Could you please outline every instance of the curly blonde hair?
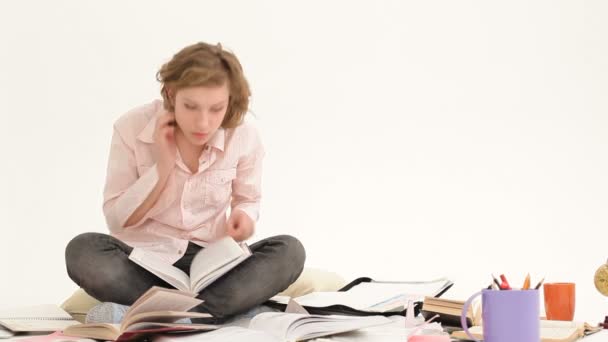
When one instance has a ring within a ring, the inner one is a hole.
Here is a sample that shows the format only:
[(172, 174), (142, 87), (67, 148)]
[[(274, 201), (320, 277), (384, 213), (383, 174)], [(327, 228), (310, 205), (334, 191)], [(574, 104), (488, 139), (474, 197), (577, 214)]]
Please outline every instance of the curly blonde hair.
[(165, 110), (174, 111), (175, 95), (177, 91), (184, 88), (200, 86), (220, 86), (228, 82), (230, 95), (226, 115), (222, 123), (222, 128), (232, 128), (238, 126), (243, 120), (248, 108), (251, 92), (247, 81), (244, 76), (242, 67), (236, 56), (232, 53), (223, 49), (220, 43), (213, 45), (200, 42), (184, 48), (173, 56), (171, 60), (163, 65), (157, 73), (156, 78), (162, 85), (161, 92), (164, 102)]

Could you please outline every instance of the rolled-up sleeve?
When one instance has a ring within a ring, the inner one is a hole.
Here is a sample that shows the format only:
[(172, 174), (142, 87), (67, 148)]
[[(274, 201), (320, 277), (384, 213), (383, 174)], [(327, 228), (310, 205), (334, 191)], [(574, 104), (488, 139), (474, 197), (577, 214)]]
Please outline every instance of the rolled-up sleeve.
[(156, 165), (154, 165), (145, 171), (142, 175), (138, 175), (137, 164), (133, 148), (129, 147), (125, 142), (119, 131), (114, 127), (110, 150), (104, 194), (103, 210), (108, 228), (113, 233), (118, 233), (125, 229), (139, 226), (148, 218), (147, 213), (139, 222), (127, 227), (123, 226), (133, 213), (144, 201), (152, 191), (158, 182), (158, 173)]
[(240, 158), (237, 168), (237, 174), (232, 183), (232, 201), (231, 206), (232, 210), (243, 210), (252, 220), (257, 221), (259, 217), (261, 194), (262, 163), (265, 152), (259, 136), (256, 130), (252, 130), (248, 138), (243, 142), (248, 145), (244, 150), (248, 152)]

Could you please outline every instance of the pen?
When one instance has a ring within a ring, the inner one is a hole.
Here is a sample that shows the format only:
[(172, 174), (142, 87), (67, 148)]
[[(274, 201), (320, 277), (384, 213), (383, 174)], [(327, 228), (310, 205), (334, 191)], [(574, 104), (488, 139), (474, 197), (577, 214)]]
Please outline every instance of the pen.
[(501, 274), (500, 277), (502, 281), (501, 286), (500, 284), (500, 289), (503, 290), (511, 290), (511, 288), (504, 274)]
[(535, 287), (534, 289), (537, 290), (539, 289), (541, 285), (544, 281), (545, 278), (543, 277)]
[(525, 279), (524, 283), (522, 287), (523, 290), (528, 290), (530, 287), (530, 274), (528, 273)]
[(497, 286), (500, 290), (500, 283), (492, 273), (492, 277), (494, 282)]

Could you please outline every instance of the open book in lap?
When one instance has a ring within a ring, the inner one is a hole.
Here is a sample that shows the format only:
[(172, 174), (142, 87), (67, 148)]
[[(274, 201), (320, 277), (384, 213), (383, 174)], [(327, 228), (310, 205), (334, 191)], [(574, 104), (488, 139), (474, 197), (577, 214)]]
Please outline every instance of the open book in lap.
[(133, 304), (126, 313), (121, 324), (99, 323), (93, 323), (73, 325), (65, 329), (64, 333), (71, 336), (84, 337), (106, 340), (120, 341), (136, 339), (144, 335), (161, 332), (182, 331), (205, 331), (214, 330), (218, 326), (199, 324), (179, 324), (175, 321), (185, 318), (203, 318), (212, 317), (208, 314), (187, 311), (203, 302), (192, 294), (181, 291), (156, 287), (152, 287)]
[(251, 252), (248, 246), (243, 243), (239, 244), (230, 237), (224, 237), (210, 244), (206, 247), (200, 250), (193, 259), (190, 268), (190, 276), (176, 267), (168, 264), (164, 261), (140, 248), (134, 248), (129, 257), (132, 261), (165, 281), (177, 289), (186, 292), (197, 294), (217, 279), (251, 256)]

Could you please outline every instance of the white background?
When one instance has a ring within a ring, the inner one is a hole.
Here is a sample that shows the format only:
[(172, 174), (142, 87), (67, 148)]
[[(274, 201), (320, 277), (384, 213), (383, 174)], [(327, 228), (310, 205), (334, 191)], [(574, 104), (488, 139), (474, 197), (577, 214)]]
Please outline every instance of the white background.
[(529, 271), (535, 284), (543, 275), (549, 281), (577, 282), (577, 319), (596, 322), (608, 312), (608, 300), (593, 288), (593, 272), (607, 259), (608, 149), (608, 1), (395, 1), (192, 1), (152, 3), (148, 1), (7, 1), (0, 4), (0, 139), (1, 172), (0, 307), (44, 303), (60, 303), (76, 288), (65, 272), (63, 249), (72, 236), (88, 231), (106, 232), (101, 203), (112, 124), (123, 112), (159, 97), (155, 71), (182, 47), (199, 41), (220, 42), (239, 56), (253, 89), (251, 108), (256, 114), (266, 148), (263, 209), (256, 239), (284, 232), (301, 238), (308, 251), (307, 266), (333, 270), (348, 279), (364, 275), (383, 280), (428, 279), (446, 275), (457, 283), (447, 296), (462, 299), (490, 283), (490, 274), (506, 273), (517, 287)]

